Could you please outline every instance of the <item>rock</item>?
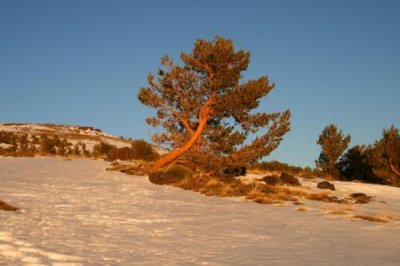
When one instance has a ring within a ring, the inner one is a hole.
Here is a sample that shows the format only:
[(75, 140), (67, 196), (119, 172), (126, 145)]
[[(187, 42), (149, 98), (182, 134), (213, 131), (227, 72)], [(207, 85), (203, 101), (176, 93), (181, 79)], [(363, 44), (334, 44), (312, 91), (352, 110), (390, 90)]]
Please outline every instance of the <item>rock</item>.
[(336, 190), (335, 189), (335, 188), (334, 184), (331, 183), (327, 181), (321, 181), (323, 182), (319, 182), (317, 186), (317, 188), (322, 189)]
[(292, 175), (285, 172), (282, 172), (280, 176), (280, 181), (281, 185), (296, 186), (301, 186), (301, 185), (298, 179)]
[(349, 197), (356, 199), (368, 197), (367, 196), (365, 193), (353, 193), (349, 195), (351, 196)]
[(280, 183), (280, 177), (275, 175), (270, 175), (272, 176), (266, 176), (261, 179), (263, 181), (267, 184), (269, 185), (276, 186), (274, 185), (279, 185)]
[(16, 211), (19, 209), (17, 208), (12, 206), (5, 202), (0, 200), (0, 210), (9, 211)]
[(368, 203), (370, 202), (372, 197), (370, 196), (365, 195), (367, 194), (361, 193), (353, 193), (349, 195), (351, 196), (350, 197), (355, 200), (355, 203), (364, 204)]
[(272, 175), (263, 177), (261, 180), (265, 182), (266, 184), (274, 186), (277, 185), (284, 186), (282, 185), (293, 186), (301, 186), (301, 185), (298, 179), (295, 177), (287, 173), (283, 172), (280, 176)]
[(224, 177), (233, 177), (242, 176), (246, 175), (246, 167), (244, 166), (229, 166), (223, 169), (219, 172), (219, 176)]

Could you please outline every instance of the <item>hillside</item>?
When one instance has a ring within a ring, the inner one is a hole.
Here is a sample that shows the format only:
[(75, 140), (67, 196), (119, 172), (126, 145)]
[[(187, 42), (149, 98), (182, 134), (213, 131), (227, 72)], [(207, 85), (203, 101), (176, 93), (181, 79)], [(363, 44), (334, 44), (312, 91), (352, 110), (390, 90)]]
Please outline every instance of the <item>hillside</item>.
[(30, 139), (34, 136), (38, 136), (42, 135), (53, 136), (57, 135), (60, 139), (65, 138), (69, 141), (74, 145), (78, 143), (85, 143), (88, 150), (92, 151), (94, 146), (102, 141), (114, 145), (119, 148), (125, 147), (129, 147), (130, 145), (129, 141), (121, 138), (119, 138), (103, 132), (99, 129), (91, 127), (83, 126), (72, 125), (44, 124), (18, 123), (2, 123), (0, 126), (0, 131), (9, 132), (16, 134), (16, 135), (27, 134)]
[(137, 140), (113, 136), (93, 127), (70, 125), (44, 124), (14, 123), (0, 124), (0, 155), (6, 156), (29, 157), (38, 155), (47, 156), (56, 155), (70, 157), (97, 157), (107, 158), (111, 160), (120, 159), (134, 159), (153, 160), (161, 154), (165, 153), (165, 150), (154, 146), (141, 139)]

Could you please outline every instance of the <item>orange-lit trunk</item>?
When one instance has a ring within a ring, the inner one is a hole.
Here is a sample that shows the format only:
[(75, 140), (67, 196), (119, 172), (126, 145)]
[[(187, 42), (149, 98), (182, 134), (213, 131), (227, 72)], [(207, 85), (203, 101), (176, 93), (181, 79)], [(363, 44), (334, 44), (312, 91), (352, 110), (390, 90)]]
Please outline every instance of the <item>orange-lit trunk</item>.
[(400, 175), (400, 170), (396, 169), (392, 163), (390, 163), (390, 166), (393, 172), (395, 172), (399, 177)]
[(160, 159), (154, 164), (152, 168), (154, 169), (158, 169), (163, 167), (173, 162), (178, 159), (178, 157), (185, 153), (187, 151), (194, 145), (195, 145), (205, 128), (206, 127), (208, 118), (207, 117), (203, 117), (200, 121), (198, 126), (196, 130), (193, 135), (191, 135), (190, 139), (182, 146), (172, 151), (168, 154)]

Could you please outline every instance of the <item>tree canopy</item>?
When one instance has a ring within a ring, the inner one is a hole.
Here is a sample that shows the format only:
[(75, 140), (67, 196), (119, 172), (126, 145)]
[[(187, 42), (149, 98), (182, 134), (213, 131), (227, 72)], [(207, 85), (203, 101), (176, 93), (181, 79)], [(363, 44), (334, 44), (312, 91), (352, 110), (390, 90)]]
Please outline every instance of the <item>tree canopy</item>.
[(332, 124), (326, 126), (320, 135), (317, 142), (321, 147), (321, 152), (317, 161), (316, 162), (317, 167), (325, 173), (337, 178), (340, 176), (338, 166), (337, 168), (337, 163), (340, 158), (344, 152), (346, 150), (351, 139), (350, 135), (344, 136), (341, 130), (338, 129), (336, 125)]
[[(284, 135), (290, 128), (290, 111), (267, 113), (254, 111), (260, 106), (260, 100), (270, 92), (274, 87), (266, 76), (242, 82), (242, 72), (246, 70), (250, 61), (250, 53), (243, 50), (236, 51), (231, 40), (216, 36), (214, 40), (210, 41), (198, 39), (195, 43), (191, 53), (181, 53), (182, 66), (178, 65), (167, 56), (162, 57), (161, 66), (156, 75), (148, 74), (148, 86), (141, 88), (138, 97), (140, 102), (156, 110), (155, 116), (149, 118), (145, 121), (152, 126), (164, 129), (153, 135), (153, 140), (157, 143), (170, 148), (170, 153), (163, 157), (155, 163), (154, 168), (159, 168), (175, 161), (180, 157), (200, 165), (206, 170), (215, 169), (216, 165), (254, 162), (267, 155), (278, 146)], [(251, 140), (245, 141), (252, 133), (257, 135)]]

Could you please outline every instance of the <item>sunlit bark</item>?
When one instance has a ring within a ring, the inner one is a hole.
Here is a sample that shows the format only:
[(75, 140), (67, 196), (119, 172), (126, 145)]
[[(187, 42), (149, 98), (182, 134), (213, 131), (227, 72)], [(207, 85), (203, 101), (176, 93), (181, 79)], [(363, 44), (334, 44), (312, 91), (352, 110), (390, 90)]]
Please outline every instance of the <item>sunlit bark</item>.
[(192, 147), (197, 145), (197, 142), (200, 138), (207, 125), (207, 123), (213, 111), (212, 110), (211, 105), (213, 101), (211, 97), (203, 106), (200, 110), (199, 117), (199, 124), (195, 132), (191, 135), (189, 139), (185, 144), (178, 148), (172, 151), (160, 159), (153, 165), (152, 169), (158, 169), (163, 167), (174, 162), (175, 161)]

